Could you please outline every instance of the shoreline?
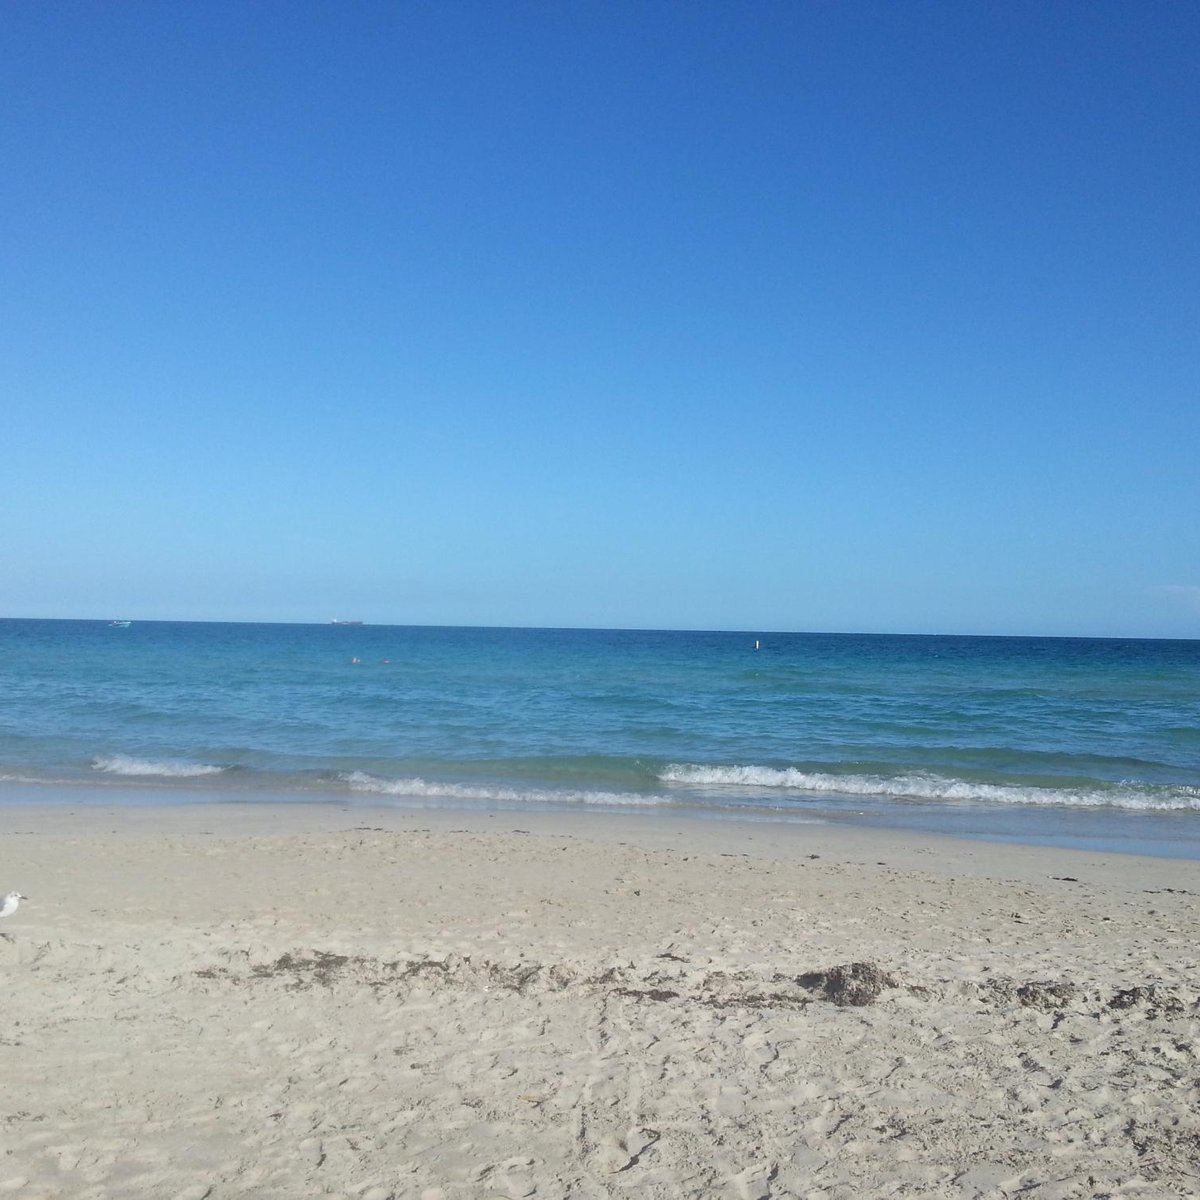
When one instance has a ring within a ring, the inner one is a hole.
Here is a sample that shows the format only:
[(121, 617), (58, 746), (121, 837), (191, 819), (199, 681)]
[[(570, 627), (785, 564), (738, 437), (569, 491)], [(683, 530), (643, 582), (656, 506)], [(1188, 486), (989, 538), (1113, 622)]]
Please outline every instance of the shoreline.
[(708, 854), (738, 853), (752, 858), (793, 862), (808, 860), (814, 851), (835, 855), (842, 861), (868, 864), (887, 854), (902, 869), (939, 869), (952, 873), (994, 871), (998, 877), (1031, 877), (1065, 863), (1104, 872), (1107, 878), (1194, 877), (1200, 884), (1200, 864), (1193, 860), (1071, 846), (1051, 846), (880, 825), (847, 822), (698, 813), (681, 809), (625, 812), (601, 809), (572, 810), (388, 804), (320, 798), (234, 801), (224, 798), (129, 802), (107, 796), (75, 802), (69, 794), (54, 801), (0, 801), (0, 812), (11, 816), (10, 827), (0, 837), (33, 835), (51, 837), (130, 836), (304, 837), (344, 833), (362, 829), (392, 833), (422, 831), (484, 835), (512, 833), (660, 849), (685, 849)]
[(741, 825), (769, 828), (786, 837), (791, 831), (827, 828), (914, 840), (952, 839), (982, 846), (1038, 847), (1056, 852), (1200, 862), (1200, 834), (1193, 810), (1149, 812), (1081, 808), (1057, 811), (1046, 808), (889, 803), (886, 807), (824, 806), (817, 802), (792, 808), (733, 805), (721, 808), (688, 803), (609, 805), (601, 803), (488, 801), (361, 792), (237, 789), (206, 784), (170, 785), (157, 781), (47, 782), (11, 779), (0, 780), (0, 813), (11, 810), (72, 808), (82, 813), (94, 808), (157, 809), (269, 809), (305, 811), (317, 809), (369, 813), (441, 813), (481, 817), (578, 817), (588, 821), (655, 823), (697, 823), (729, 831)]

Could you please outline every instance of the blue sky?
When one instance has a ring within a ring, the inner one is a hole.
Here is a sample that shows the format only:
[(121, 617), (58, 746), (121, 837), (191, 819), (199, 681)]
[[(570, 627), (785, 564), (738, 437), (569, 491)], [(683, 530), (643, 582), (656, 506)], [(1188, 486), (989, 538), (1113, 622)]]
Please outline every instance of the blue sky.
[(1193, 3), (1041, 3), (571, 3), (9, 4), (0, 9), (0, 135), (5, 164), (0, 252), (0, 615), (712, 628), (1200, 636), (1200, 10)]

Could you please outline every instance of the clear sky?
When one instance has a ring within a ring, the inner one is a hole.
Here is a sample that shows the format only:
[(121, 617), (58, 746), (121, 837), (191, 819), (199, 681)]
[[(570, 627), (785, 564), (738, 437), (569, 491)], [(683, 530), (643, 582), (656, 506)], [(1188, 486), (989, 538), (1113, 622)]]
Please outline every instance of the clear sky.
[(816, 630), (1200, 636), (1200, 7), (1192, 2), (820, 2), (24, 3), (0, 5), (0, 615)]

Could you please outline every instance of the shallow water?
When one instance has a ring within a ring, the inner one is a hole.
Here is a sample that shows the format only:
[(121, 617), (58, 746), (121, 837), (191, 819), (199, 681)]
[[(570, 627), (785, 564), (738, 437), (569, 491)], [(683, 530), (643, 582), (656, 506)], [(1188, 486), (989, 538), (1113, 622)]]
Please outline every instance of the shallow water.
[(0, 800), (48, 785), (108, 785), (184, 799), (278, 795), (446, 805), (685, 809), (709, 814), (852, 821), (987, 837), (1200, 857), (1200, 641), (1168, 641), (179, 623), (0, 620)]

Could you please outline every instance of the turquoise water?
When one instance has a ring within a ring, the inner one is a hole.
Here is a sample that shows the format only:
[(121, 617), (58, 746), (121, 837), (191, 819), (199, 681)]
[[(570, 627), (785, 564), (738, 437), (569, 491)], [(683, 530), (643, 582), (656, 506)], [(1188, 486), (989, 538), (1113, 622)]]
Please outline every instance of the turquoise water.
[(194, 623), (1, 620), (0, 625), (0, 799), (25, 799), (85, 784), (79, 799), (122, 792), (185, 800), (278, 797), (451, 805), (673, 809), (766, 818), (853, 821), (995, 837), (1200, 857), (1200, 641), (1169, 641), (219, 624)]

